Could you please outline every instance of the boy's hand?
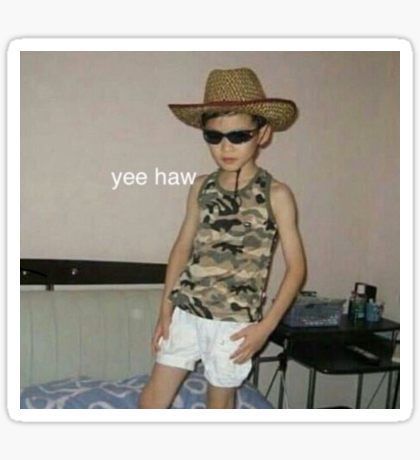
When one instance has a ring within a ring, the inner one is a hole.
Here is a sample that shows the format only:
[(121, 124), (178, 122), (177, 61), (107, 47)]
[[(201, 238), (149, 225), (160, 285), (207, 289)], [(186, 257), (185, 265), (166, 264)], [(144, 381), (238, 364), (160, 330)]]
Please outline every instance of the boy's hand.
[(241, 344), (237, 349), (230, 357), (237, 364), (242, 364), (251, 358), (256, 352), (262, 348), (269, 336), (271, 332), (269, 329), (265, 328), (262, 323), (258, 323), (247, 326), (230, 336), (230, 340), (237, 340), (243, 337), (244, 339)]
[(169, 333), (169, 327), (171, 323), (172, 317), (172, 311), (166, 311), (161, 313), (157, 322), (152, 340), (152, 353), (155, 354), (160, 350), (159, 343), (161, 338), (168, 339)]

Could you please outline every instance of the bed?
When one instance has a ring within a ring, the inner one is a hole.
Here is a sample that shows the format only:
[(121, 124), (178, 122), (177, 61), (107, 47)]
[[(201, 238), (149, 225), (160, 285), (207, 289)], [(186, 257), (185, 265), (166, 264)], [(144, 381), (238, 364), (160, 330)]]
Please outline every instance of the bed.
[[(102, 261), (45, 259), (21, 259), (20, 268), (21, 291), (20, 320), (20, 409), (136, 409), (138, 397), (148, 380), (153, 363), (150, 345), (161, 299), (166, 268), (165, 264)], [(171, 409), (204, 409), (207, 386), (200, 361), (183, 383), (172, 404)], [(272, 409), (271, 403), (247, 380), (237, 392), (236, 409)]]

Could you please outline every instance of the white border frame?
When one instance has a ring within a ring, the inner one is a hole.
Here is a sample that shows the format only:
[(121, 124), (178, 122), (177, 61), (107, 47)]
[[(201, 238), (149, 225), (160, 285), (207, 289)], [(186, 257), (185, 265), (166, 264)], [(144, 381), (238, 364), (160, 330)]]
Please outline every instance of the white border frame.
[[(325, 38), (297, 39), (269, 38), (219, 38), (141, 38), (131, 39), (121, 38), (103, 39), (81, 38), (17, 38), (10, 42), (7, 51), (7, 303), (7, 404), (9, 416), (15, 421), (46, 422), (204, 422), (389, 422), (406, 421), (411, 417), (413, 408), (413, 235), (413, 52), (411, 42), (401, 38)], [(400, 304), (405, 306), (401, 311), (401, 364), (400, 409), (351, 409), (339, 410), (318, 409), (246, 410), (230, 410), (216, 411), (199, 409), (195, 410), (77, 410), (19, 409), (20, 363), (16, 357), (20, 356), (19, 312), (20, 296), (20, 206), (20, 152), (20, 51), (400, 51), (400, 229), (404, 229), (404, 235), (400, 239)]]

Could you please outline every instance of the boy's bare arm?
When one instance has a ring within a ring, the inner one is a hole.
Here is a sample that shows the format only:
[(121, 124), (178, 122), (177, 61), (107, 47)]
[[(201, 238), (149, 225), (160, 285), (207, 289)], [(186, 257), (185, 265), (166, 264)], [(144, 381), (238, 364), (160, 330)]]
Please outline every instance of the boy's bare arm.
[(282, 250), (286, 266), (286, 271), (275, 298), (271, 307), (261, 322), (269, 331), (273, 331), (283, 316), (301, 287), (305, 276), (306, 268), (303, 247), (297, 226), (295, 201), (292, 193), (287, 185), (274, 181), (271, 193), (271, 204), (278, 228)]
[(286, 272), (273, 303), (270, 309), (259, 323), (254, 323), (233, 334), (230, 338), (233, 340), (244, 339), (240, 345), (230, 357), (236, 364), (242, 364), (252, 357), (266, 343), (267, 339), (275, 328), (299, 290), (303, 282), (306, 270), (303, 249), (296, 222), (296, 208), (292, 193), (286, 185), (273, 180), (271, 192), (271, 203), (280, 235), (280, 239), (286, 266)]
[(203, 175), (196, 178), (195, 182), (190, 188), (187, 200), (186, 211), (185, 217), (177, 237), (169, 255), (165, 280), (165, 284), (161, 306), (161, 311), (172, 311), (172, 304), (168, 297), (178, 277), (184, 268), (190, 256), (192, 248), (193, 241), (197, 231), (199, 220), (198, 191), (207, 175)]

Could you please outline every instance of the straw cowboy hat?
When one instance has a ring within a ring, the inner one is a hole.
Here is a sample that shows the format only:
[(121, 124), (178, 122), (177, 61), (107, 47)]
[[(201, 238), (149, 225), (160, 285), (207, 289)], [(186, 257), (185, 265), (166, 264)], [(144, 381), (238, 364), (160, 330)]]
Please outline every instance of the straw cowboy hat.
[(248, 68), (239, 68), (226, 70), (216, 69), (211, 71), (206, 82), (203, 104), (169, 104), (169, 107), (178, 119), (190, 126), (202, 129), (201, 117), (204, 112), (236, 111), (253, 115), (259, 115), (266, 118), (274, 131), (282, 131), (291, 126), (297, 115), (297, 109), (294, 101), (276, 98), (266, 98), (262, 85), (254, 71)]

